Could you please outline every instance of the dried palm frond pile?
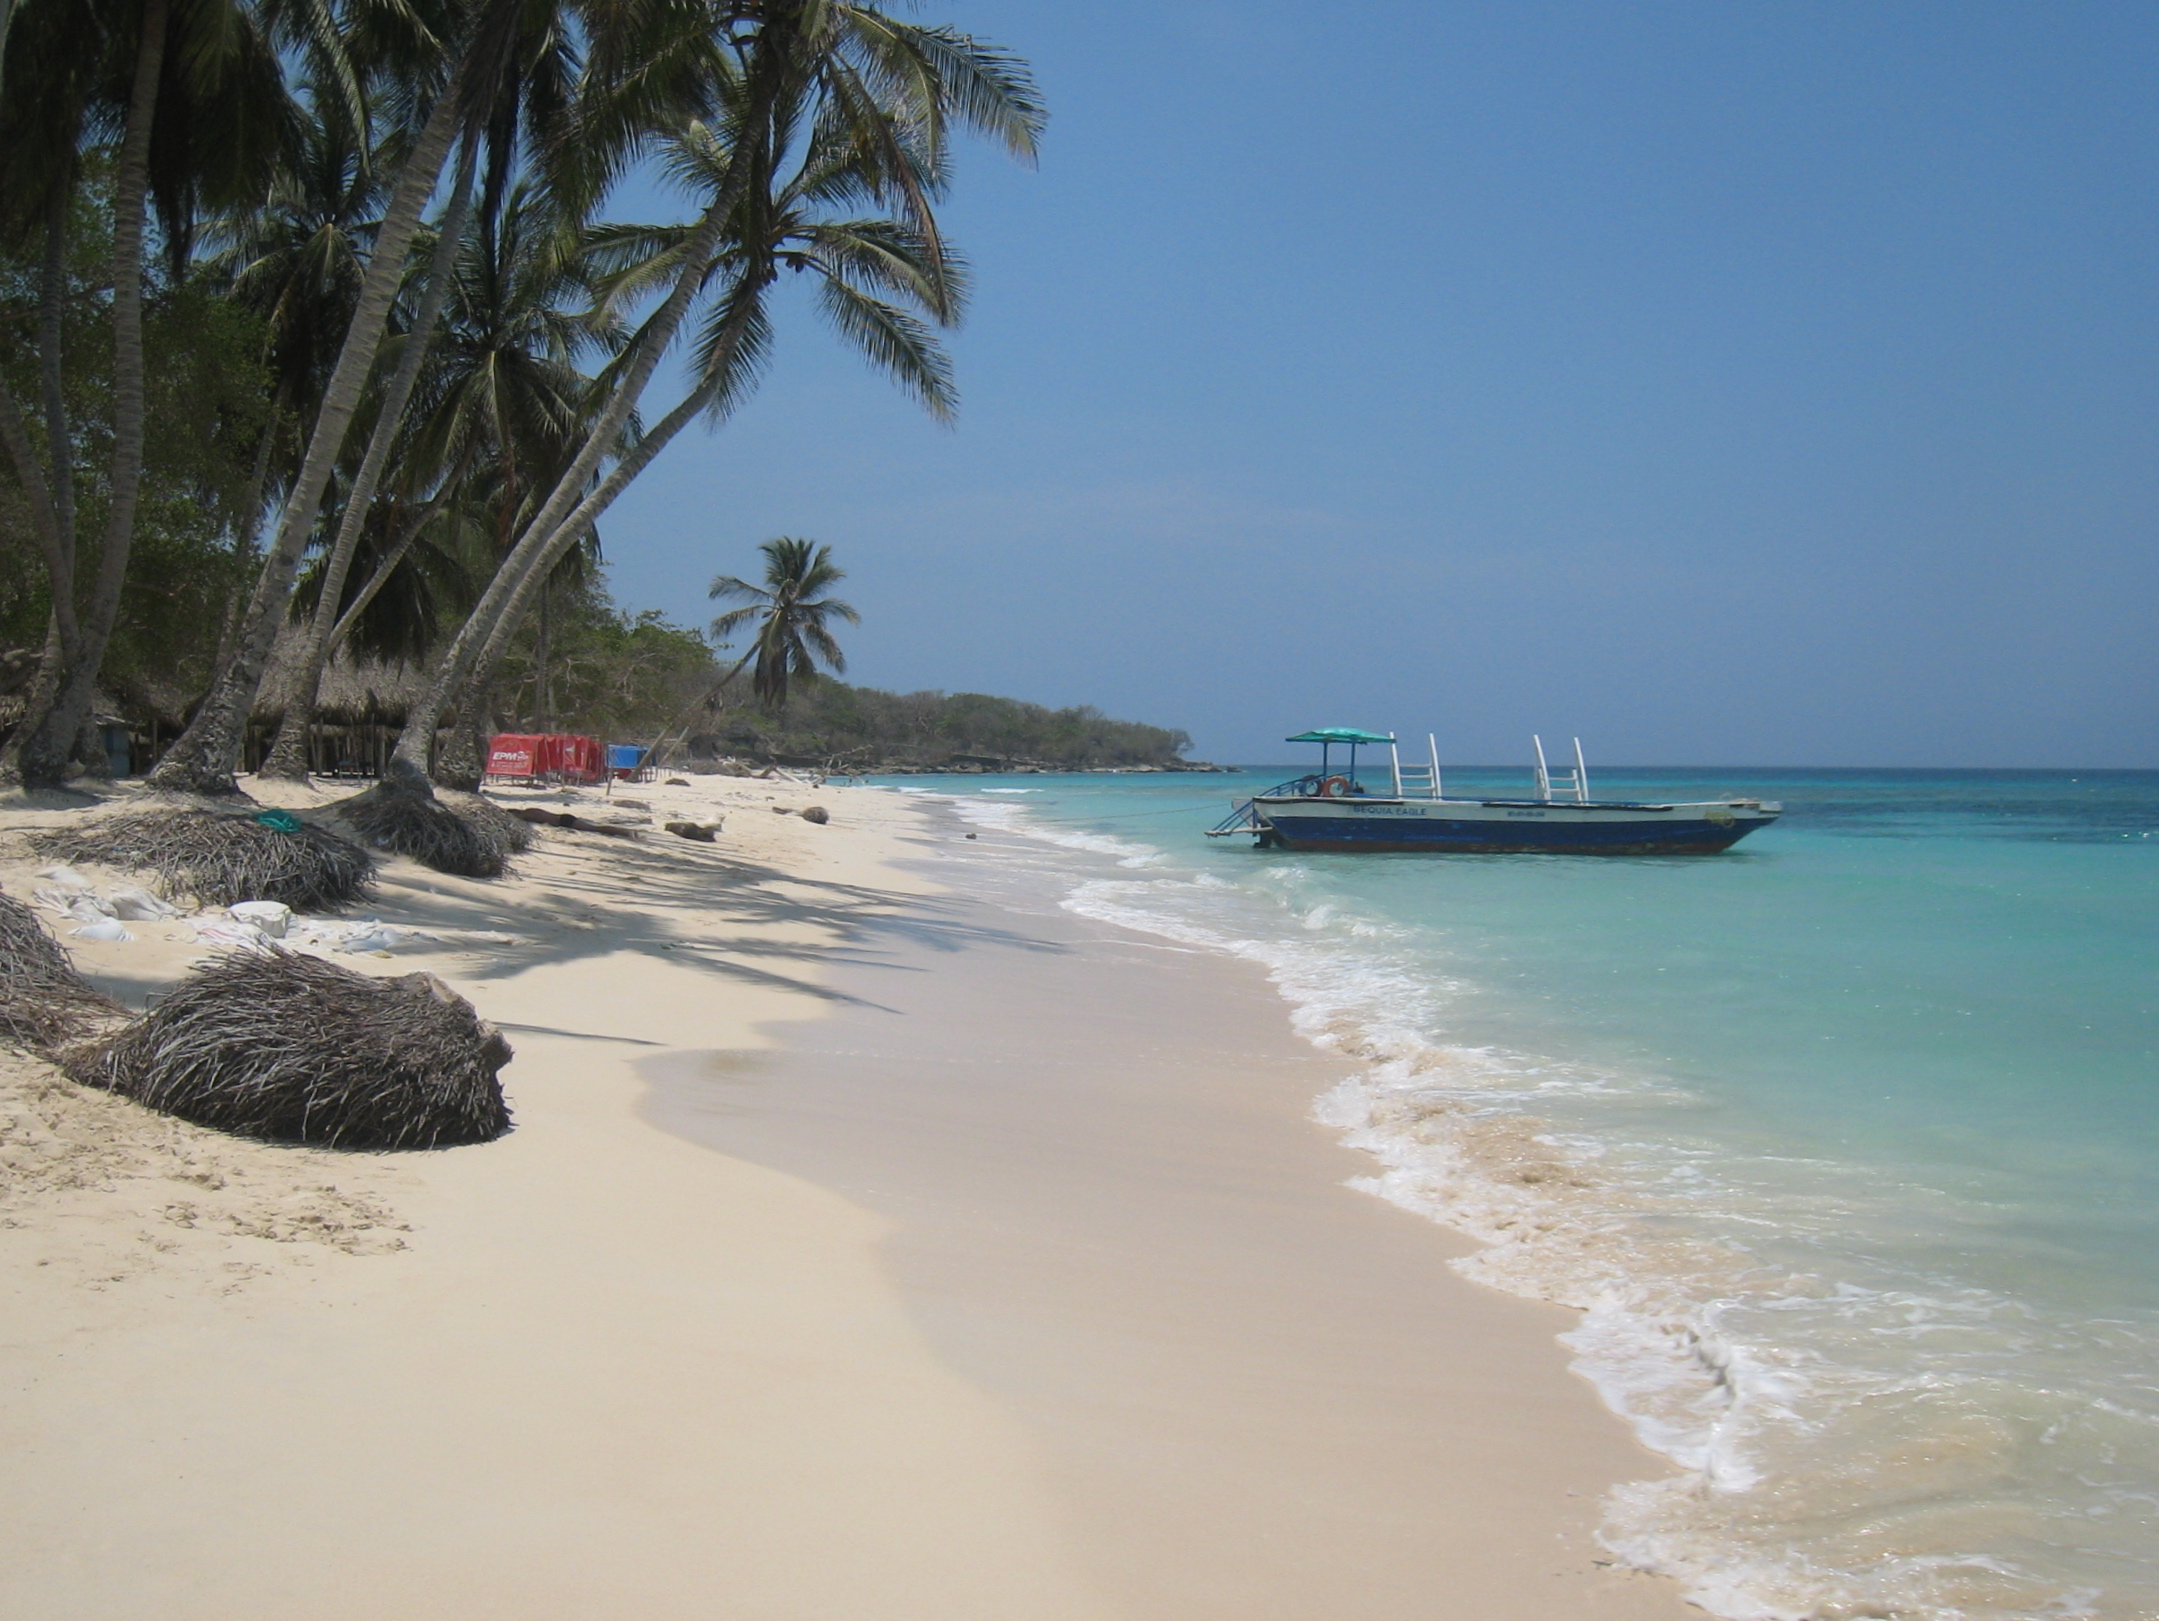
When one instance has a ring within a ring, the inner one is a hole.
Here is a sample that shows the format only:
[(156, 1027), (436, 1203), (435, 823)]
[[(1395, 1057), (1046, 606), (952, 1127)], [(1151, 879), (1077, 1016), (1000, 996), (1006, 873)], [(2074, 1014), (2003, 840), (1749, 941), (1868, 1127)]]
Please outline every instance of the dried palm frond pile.
[(68, 955), (27, 906), (0, 895), (0, 1038), (48, 1056), (126, 1016), (125, 1008), (93, 987), (75, 970)]
[(439, 790), (437, 798), (481, 837), (500, 846), (505, 856), (523, 853), (533, 848), (534, 838), (530, 824), (507, 808), (478, 794)]
[(491, 1140), (509, 1130), (510, 1117), (497, 1075), (512, 1053), (504, 1038), (440, 980), (426, 973), (375, 979), (313, 957), (275, 950), (228, 954), (196, 972), (135, 1024), (73, 1066), (76, 1077), (200, 1125), (267, 1140), (359, 1149), (431, 1148)]
[(332, 910), (362, 898), (370, 888), (374, 866), (364, 850), (330, 832), (278, 811), (239, 815), (176, 809), (104, 819), (35, 835), (31, 842), (39, 854), (67, 861), (86, 861), (155, 873), (161, 890), (169, 900), (189, 896), (201, 905), (220, 906), (255, 900), (277, 901), (302, 912)]
[(371, 847), (410, 857), (433, 870), (456, 876), (494, 879), (504, 872), (509, 851), (503, 838), (461, 815), (423, 785), (417, 788), (386, 780), (374, 788), (334, 805), (333, 812), (344, 819)]

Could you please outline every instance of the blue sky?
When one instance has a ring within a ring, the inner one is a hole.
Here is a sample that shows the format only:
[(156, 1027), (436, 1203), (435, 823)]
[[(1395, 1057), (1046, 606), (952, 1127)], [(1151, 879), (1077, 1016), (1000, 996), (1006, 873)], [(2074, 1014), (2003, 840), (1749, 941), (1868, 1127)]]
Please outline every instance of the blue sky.
[(1187, 727), (1200, 758), (1282, 759), (1284, 733), (1323, 723), (1438, 732), (1443, 758), (1502, 763), (1526, 757), (1528, 734), (1577, 735), (1605, 762), (2159, 766), (2159, 10), (2143, 4), (1590, 4), (1215, 0), (931, 0), (923, 7), (1031, 59), (1054, 114), (1037, 172), (976, 146), (942, 217), (975, 266), (976, 302), (953, 343), (964, 399), (957, 427), (940, 428), (794, 308), (764, 390), (723, 432), (684, 438), (627, 494), (603, 532), (621, 599), (701, 622), (712, 574), (751, 571), (757, 542), (783, 532), (831, 542), (865, 622), (846, 636), (853, 679), (889, 688), (987, 691)]

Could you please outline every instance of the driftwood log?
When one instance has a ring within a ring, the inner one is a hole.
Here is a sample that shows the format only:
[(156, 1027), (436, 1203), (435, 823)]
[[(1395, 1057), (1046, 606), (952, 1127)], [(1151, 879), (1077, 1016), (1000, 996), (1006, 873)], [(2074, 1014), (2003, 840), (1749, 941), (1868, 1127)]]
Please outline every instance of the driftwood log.
[(613, 838), (634, 839), (638, 836), (636, 829), (597, 822), (579, 817), (572, 813), (552, 811), (540, 806), (519, 806), (507, 813), (530, 824), (594, 833)]

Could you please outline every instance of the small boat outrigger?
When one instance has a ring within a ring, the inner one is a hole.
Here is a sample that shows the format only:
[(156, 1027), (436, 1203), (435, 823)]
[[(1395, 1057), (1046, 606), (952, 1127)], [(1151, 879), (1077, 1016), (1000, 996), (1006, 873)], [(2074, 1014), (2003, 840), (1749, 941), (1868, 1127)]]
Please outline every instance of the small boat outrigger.
[[(1574, 762), (1555, 783), (1539, 739), (1535, 739), (1535, 799), (1451, 800), (1444, 797), (1435, 739), (1429, 739), (1430, 763), (1403, 763), (1395, 736), (1349, 728), (1323, 728), (1295, 735), (1286, 741), (1322, 745), (1320, 772), (1294, 779), (1242, 802), (1208, 836), (1254, 835), (1257, 847), (1319, 852), (1457, 852), (1461, 853), (1690, 854), (1719, 852), (1781, 816), (1781, 805), (1756, 799), (1727, 799), (1689, 804), (1593, 800), (1579, 738), (1574, 743)], [(1358, 749), (1387, 747), (1390, 792), (1374, 793), (1357, 777)], [(1347, 766), (1337, 774), (1330, 751), (1347, 746)]]

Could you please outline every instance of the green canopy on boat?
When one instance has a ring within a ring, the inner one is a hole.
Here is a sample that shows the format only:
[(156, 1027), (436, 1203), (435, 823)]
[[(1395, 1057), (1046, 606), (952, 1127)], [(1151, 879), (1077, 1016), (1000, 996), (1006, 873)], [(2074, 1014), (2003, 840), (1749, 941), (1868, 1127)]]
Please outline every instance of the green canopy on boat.
[(1384, 734), (1347, 727), (1331, 727), (1312, 730), (1288, 737), (1285, 741), (1306, 743), (1389, 744), (1395, 741), (1393, 734)]

